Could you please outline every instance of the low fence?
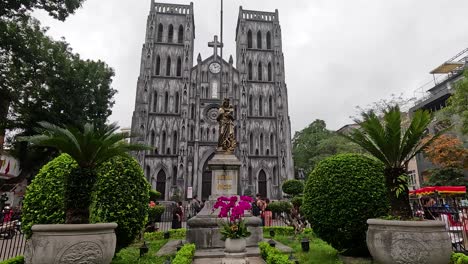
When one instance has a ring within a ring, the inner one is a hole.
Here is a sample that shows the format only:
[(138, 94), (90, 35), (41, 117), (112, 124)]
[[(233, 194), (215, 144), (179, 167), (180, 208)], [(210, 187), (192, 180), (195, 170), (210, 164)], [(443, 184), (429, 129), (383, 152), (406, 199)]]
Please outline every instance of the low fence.
[(0, 224), (1, 222), (0, 231), (0, 260), (4, 260), (24, 254), (26, 239), (21, 229), (21, 212), (10, 213), (6, 212), (2, 212), (0, 215)]

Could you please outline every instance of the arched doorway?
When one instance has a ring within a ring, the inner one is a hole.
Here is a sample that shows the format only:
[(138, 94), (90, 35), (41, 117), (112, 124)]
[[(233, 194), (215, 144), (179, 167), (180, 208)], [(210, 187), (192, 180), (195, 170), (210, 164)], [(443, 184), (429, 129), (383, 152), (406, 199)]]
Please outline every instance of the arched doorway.
[(267, 197), (267, 180), (266, 173), (263, 171), (265, 170), (260, 170), (258, 177), (258, 193), (263, 197)]
[(214, 155), (214, 152), (206, 161), (203, 167), (202, 178), (202, 195), (201, 199), (204, 200), (208, 200), (210, 195), (211, 195), (212, 185), (212, 172), (208, 167), (208, 161), (210, 161)]
[(157, 175), (156, 182), (156, 190), (161, 193), (160, 199), (163, 200), (165, 199), (166, 181), (166, 175), (164, 171), (164, 170), (161, 169), (158, 173)]

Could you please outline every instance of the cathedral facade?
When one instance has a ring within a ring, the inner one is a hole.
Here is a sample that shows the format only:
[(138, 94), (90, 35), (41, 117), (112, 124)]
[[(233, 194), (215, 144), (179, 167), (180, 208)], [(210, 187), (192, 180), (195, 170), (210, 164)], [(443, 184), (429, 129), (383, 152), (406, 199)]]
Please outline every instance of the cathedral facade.
[(235, 136), (238, 143), (235, 154), (241, 162), (238, 194), (260, 194), (271, 199), (282, 198), (281, 183), (294, 177), (290, 125), (288, 113), (287, 88), (285, 82), (281, 34), (278, 12), (265, 12), (245, 10), (240, 6), (236, 32), (236, 61), (231, 56), (225, 61), (218, 50), (222, 45), (216, 37), (208, 43), (213, 49), (213, 54), (204, 60), (199, 53), (194, 62), (194, 46), (195, 30), (193, 4), (185, 5), (156, 3), (152, 0), (150, 13), (148, 17), (145, 42), (142, 49), (141, 69), (137, 84), (135, 108), (132, 121), (133, 142), (145, 144), (153, 148), (136, 154), (149, 182), (167, 200), (176, 195), (185, 198), (195, 195), (202, 199), (207, 199), (211, 193), (212, 179), (207, 163), (215, 153), (218, 137), (218, 109), (224, 98), (229, 98), (235, 110)]

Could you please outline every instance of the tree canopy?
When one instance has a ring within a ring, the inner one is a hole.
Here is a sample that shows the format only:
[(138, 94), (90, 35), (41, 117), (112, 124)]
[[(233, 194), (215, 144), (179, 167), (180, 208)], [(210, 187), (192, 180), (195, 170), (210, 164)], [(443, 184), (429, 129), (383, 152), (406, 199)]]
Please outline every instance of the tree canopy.
[(468, 72), (466, 69), (464, 73), (464, 78), (459, 81), (455, 84), (455, 91), (453, 95), (449, 98), (447, 102), (447, 107), (443, 110), (450, 114), (455, 114), (460, 120), (459, 130), (465, 135), (468, 134)]
[[(434, 140), (431, 144), (424, 149), (424, 153), (429, 160), (434, 164), (441, 167), (445, 168), (449, 167), (462, 168), (468, 168), (468, 150), (464, 147), (462, 142), (456, 137), (449, 134), (444, 134)], [(429, 136), (426, 140), (428, 140), (433, 136)]]
[(47, 12), (51, 16), (57, 19), (62, 21), (66, 19), (70, 14), (73, 14), (76, 9), (78, 9), (85, 0), (2, 0), (0, 3), (0, 17), (9, 18), (21, 17), (28, 16), (28, 13), (34, 9), (41, 9)]
[(293, 138), (293, 156), (295, 167), (303, 169), (307, 176), (320, 161), (330, 156), (341, 153), (352, 153), (361, 151), (360, 147), (346, 139), (340, 136), (335, 132), (327, 129), (325, 121), (317, 119), (307, 127), (300, 131), (296, 132)]

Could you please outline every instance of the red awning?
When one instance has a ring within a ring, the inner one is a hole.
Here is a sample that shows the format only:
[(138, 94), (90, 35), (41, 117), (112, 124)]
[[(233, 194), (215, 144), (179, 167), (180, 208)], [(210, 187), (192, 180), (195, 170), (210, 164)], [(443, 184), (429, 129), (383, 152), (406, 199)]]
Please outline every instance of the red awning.
[(412, 195), (420, 195), (420, 196), (433, 194), (437, 192), (439, 194), (465, 194), (466, 192), (466, 186), (433, 186), (431, 187), (425, 187), (415, 190), (408, 192)]

